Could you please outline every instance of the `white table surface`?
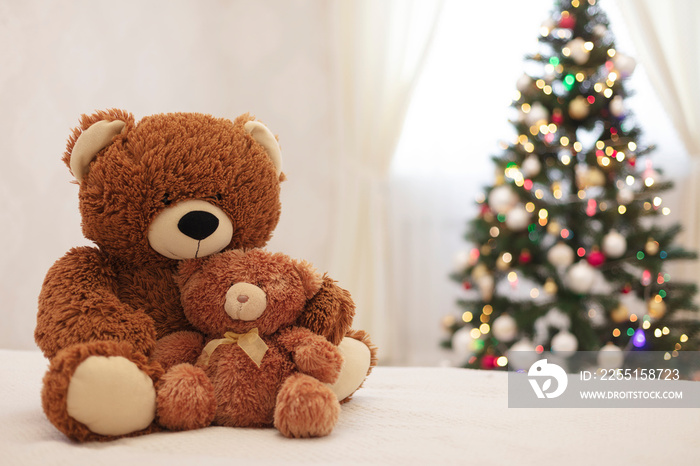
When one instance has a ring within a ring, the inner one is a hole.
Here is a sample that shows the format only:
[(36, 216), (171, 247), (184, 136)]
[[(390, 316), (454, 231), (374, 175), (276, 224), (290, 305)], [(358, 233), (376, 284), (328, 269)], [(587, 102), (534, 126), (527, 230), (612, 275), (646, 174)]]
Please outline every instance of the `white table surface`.
[(515, 409), (507, 407), (507, 374), (452, 368), (413, 368), (377, 367), (350, 403), (343, 405), (340, 421), (330, 436), (317, 439), (286, 439), (273, 429), (247, 429), (214, 427), (188, 432), (167, 432), (103, 443), (79, 444), (68, 440), (45, 419), (40, 403), (41, 378), (48, 364), (39, 352), (0, 350), (0, 420), (3, 431), (0, 437), (0, 465), (198, 465), (338, 464), (513, 465), (653, 465), (700, 464), (700, 409)]

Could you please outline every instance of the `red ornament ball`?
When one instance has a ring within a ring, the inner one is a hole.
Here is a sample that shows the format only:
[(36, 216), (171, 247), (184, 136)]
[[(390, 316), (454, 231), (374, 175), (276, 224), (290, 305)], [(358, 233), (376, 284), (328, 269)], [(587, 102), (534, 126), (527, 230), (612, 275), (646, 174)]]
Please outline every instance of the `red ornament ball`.
[(482, 370), (483, 369), (493, 369), (497, 364), (497, 357), (493, 355), (489, 354), (482, 356), (481, 363)]
[(472, 286), (471, 282), (467, 281), (464, 281), (462, 285), (465, 290), (469, 290), (473, 287)]
[(631, 292), (632, 291), (632, 287), (631, 284), (628, 283), (623, 287), (621, 291), (623, 294), (627, 294)]
[(519, 262), (524, 265), (530, 263), (532, 259), (532, 255), (529, 250), (524, 250), (520, 253), (519, 258)]
[(563, 121), (563, 117), (561, 109), (557, 108), (553, 110), (553, 113), (551, 119), (553, 124), (560, 125)]
[(602, 265), (605, 261), (605, 256), (602, 252), (598, 251), (593, 251), (587, 256), (587, 260), (590, 265), (594, 267), (598, 267)]
[(568, 29), (572, 29), (575, 27), (576, 23), (576, 18), (567, 12), (563, 12), (560, 20), (558, 26), (561, 28)]

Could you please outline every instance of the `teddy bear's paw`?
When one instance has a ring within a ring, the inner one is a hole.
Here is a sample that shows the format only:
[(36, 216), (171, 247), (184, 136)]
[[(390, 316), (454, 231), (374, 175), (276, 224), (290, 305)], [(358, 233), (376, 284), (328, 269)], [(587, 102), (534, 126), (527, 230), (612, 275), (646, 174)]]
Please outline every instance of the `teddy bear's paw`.
[(343, 363), (343, 358), (338, 348), (322, 338), (318, 338), (318, 341), (299, 347), (294, 354), (294, 361), (301, 371), (323, 382), (333, 383), (337, 380)]
[(77, 367), (69, 384), (66, 401), (67, 412), (70, 417), (83, 424), (92, 432), (107, 436), (117, 436), (129, 434), (147, 428), (152, 422), (155, 416), (156, 402), (156, 393), (153, 382), (133, 361), (121, 356), (90, 356)]
[(287, 378), (278, 394), (274, 416), (274, 425), (285, 437), (298, 438), (319, 437), (329, 435), (337, 422), (340, 410), (340, 405), (336, 396), (329, 387), (309, 375), (297, 373)]
[(211, 382), (202, 369), (196, 367), (189, 364), (179, 364), (171, 368), (159, 381), (157, 385), (157, 422), (162, 426), (172, 430), (188, 430), (200, 428), (210, 425), (214, 418), (217, 406), (214, 388)]
[(339, 377), (330, 387), (340, 401), (347, 401), (352, 394), (361, 386), (374, 364), (376, 364), (375, 358), (372, 352), (373, 347), (363, 338), (358, 339), (352, 336), (348, 336), (343, 339), (338, 346), (339, 351), (343, 358), (343, 365)]

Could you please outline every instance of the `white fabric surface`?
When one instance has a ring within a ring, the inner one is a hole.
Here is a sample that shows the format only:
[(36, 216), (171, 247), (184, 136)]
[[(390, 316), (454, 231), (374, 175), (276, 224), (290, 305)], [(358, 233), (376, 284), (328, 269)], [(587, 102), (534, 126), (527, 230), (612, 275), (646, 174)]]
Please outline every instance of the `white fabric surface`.
[(353, 401), (343, 406), (339, 422), (332, 434), (325, 438), (305, 440), (286, 439), (273, 429), (245, 429), (214, 427), (182, 433), (167, 432), (104, 443), (77, 444), (68, 440), (53, 428), (45, 418), (40, 406), (39, 391), (46, 362), (39, 352), (0, 350), (0, 420), (0, 465), (166, 465), (315, 464), (424, 464), (429, 465), (466, 464), (570, 465), (611, 464), (649, 465), (654, 464), (695, 464), (700, 453), (697, 434), (700, 429), (700, 409), (508, 409), (507, 404), (507, 374), (450, 368), (407, 368), (377, 367)]

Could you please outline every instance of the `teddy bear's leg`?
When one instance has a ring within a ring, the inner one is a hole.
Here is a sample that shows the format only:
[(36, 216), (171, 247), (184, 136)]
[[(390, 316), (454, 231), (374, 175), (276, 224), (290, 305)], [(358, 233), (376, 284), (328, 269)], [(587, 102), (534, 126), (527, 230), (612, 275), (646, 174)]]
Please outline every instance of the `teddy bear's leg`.
[(340, 405), (335, 394), (327, 385), (308, 375), (300, 373), (295, 373), (286, 379), (278, 393), (274, 415), (274, 425), (284, 436), (296, 438), (319, 437), (330, 434), (338, 419), (340, 409)]
[(350, 330), (341, 341), (338, 346), (344, 360), (338, 380), (333, 384), (330, 387), (342, 403), (349, 401), (353, 393), (361, 387), (364, 381), (376, 364), (377, 360), (376, 356), (377, 350), (370, 340), (368, 334), (363, 331)]
[(214, 387), (203, 370), (190, 364), (180, 364), (172, 367), (159, 381), (157, 385), (158, 392), (157, 399), (157, 420), (160, 425), (171, 430), (189, 430), (208, 426), (213, 421), (217, 406)]
[(156, 405), (155, 381), (163, 374), (159, 364), (150, 364), (145, 356), (134, 352), (129, 343), (108, 341), (100, 341), (74, 345), (59, 352), (52, 360), (43, 381), (42, 404), (48, 419), (62, 432), (70, 438), (81, 441), (105, 440), (128, 435), (137, 435), (157, 430), (154, 420)]

